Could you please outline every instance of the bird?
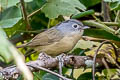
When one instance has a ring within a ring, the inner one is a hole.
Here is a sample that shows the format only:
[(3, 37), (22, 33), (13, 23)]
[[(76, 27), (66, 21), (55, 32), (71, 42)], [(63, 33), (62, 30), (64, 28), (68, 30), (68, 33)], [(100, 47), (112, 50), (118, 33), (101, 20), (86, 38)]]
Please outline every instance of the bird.
[(38, 34), (31, 40), (27, 43), (21, 45), (16, 48), (27, 47), (29, 47), (33, 49), (38, 52), (44, 52), (49, 55), (52, 56), (56, 56), (62, 53), (64, 53), (68, 52), (74, 48), (74, 47), (80, 39), (82, 36), (84, 32), (84, 29), (90, 28), (87, 26), (85, 26), (82, 24), (83, 23), (75, 19), (70, 19), (65, 21), (64, 21), (60, 23), (55, 26), (50, 28), (45, 31)]

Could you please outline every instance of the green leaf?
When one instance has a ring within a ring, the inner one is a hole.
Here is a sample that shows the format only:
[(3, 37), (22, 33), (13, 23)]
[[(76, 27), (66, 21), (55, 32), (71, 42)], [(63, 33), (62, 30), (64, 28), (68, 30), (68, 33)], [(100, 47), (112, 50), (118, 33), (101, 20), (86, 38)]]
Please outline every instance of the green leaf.
[(120, 10), (120, 0), (103, 0), (106, 2), (110, 2), (110, 9), (113, 10)]
[[(6, 8), (12, 7), (13, 6), (17, 6), (15, 5), (21, 1), (19, 0), (0, 0), (1, 4), (1, 7), (5, 9)], [(26, 2), (30, 2), (34, 0), (32, 0), (23, 0)]]
[(71, 18), (74, 19), (78, 19), (82, 17), (94, 14), (96, 12), (93, 10), (89, 10), (87, 11), (81, 12), (72, 16)]
[(84, 4), (87, 8), (90, 7), (91, 7), (101, 2), (101, 0), (79, 0), (80, 2)]
[(98, 38), (106, 39), (111, 40), (120, 41), (120, 38), (119, 38), (116, 36), (104, 30), (100, 29), (86, 29), (84, 33), (85, 36), (88, 36)]
[(49, 73), (46, 73), (42, 78), (42, 80), (58, 80), (60, 79), (56, 76)]
[(14, 6), (12, 7), (11, 7), (3, 11), (1, 14), (2, 18), (1, 16), (0, 26), (3, 28), (9, 28), (14, 26), (12, 25), (14, 25), (22, 18), (21, 13), (21, 11), (19, 7), (15, 6)]
[(93, 41), (89, 41), (79, 40), (75, 47), (77, 48), (86, 49), (92, 48), (94, 44)]
[(107, 78), (108, 80), (112, 78), (111, 77), (117, 73), (117, 70), (115, 69), (105, 69), (102, 71)]
[(67, 16), (71, 16), (69, 15), (75, 14), (79, 12), (76, 8), (76, 7), (84, 11), (85, 11), (86, 7), (81, 3), (77, 0), (48, 0), (48, 2), (43, 6), (42, 11), (45, 13), (46, 17), (51, 18), (56, 18), (60, 15)]
[(82, 74), (76, 79), (79, 80), (92, 80), (92, 73), (91, 72), (87, 72)]
[(38, 72), (33, 72), (34, 78), (34, 80), (44, 80), (42, 78), (47, 72), (41, 70)]
[(20, 1), (18, 0), (0, 0), (0, 1), (2, 5), (0, 6), (4, 7), (8, 7), (6, 8), (13, 6), (14, 6)]
[(34, 76), (34, 80), (39, 80), (37, 79), (41, 80), (41, 76), (39, 72), (33, 72)]
[(40, 7), (43, 7), (41, 6), (47, 2), (48, 1), (44, 0), (35, 0), (36, 5)]
[(22, 17), (18, 17), (20, 18), (16, 18), (8, 19), (0, 21), (0, 24), (2, 28), (9, 28), (14, 26)]
[(21, 18), (15, 25), (9, 28), (4, 28), (5, 31), (8, 37), (9, 36), (10, 37), (17, 33), (20, 33), (20, 31), (25, 31), (26, 27), (25, 24)]
[(8, 8), (1, 13), (1, 20), (9, 19), (13, 18), (22, 17), (21, 11), (20, 7), (15, 6), (11, 6), (13, 7)]
[(110, 4), (110, 9), (113, 10), (120, 10), (120, 1), (116, 2)]
[(44, 13), (40, 12), (36, 13), (31, 19), (31, 26), (33, 30), (38, 30), (47, 28), (48, 23), (49, 19), (45, 17)]
[(83, 53), (88, 49), (90, 49), (94, 47), (92, 46), (96, 46), (100, 44), (97, 42), (87, 40), (89, 41), (81, 40), (79, 40), (77, 44), (75, 46), (69, 53), (73, 53), (81, 55), (85, 55)]

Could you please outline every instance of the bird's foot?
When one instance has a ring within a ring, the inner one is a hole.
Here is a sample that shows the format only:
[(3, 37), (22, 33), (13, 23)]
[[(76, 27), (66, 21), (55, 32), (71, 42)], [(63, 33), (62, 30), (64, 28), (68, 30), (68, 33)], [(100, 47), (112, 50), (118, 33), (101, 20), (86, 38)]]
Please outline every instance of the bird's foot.
[[(59, 62), (59, 74), (62, 75), (62, 68), (64, 65), (64, 63), (63, 56), (66, 54), (62, 53), (61, 55), (57, 56), (57, 58)], [(60, 80), (61, 80), (61, 79), (60, 78)]]

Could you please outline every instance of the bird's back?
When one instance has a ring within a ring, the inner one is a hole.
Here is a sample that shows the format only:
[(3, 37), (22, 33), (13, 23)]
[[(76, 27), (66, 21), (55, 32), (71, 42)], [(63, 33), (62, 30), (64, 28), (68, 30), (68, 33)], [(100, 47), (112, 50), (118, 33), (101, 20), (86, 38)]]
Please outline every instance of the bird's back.
[(75, 35), (71, 36), (64, 36), (60, 41), (52, 43), (53, 44), (41, 46), (33, 47), (36, 51), (40, 52), (44, 52), (48, 54), (48, 55), (55, 56), (65, 52), (67, 52), (73, 49), (73, 48), (80, 38), (82, 36), (78, 35)]

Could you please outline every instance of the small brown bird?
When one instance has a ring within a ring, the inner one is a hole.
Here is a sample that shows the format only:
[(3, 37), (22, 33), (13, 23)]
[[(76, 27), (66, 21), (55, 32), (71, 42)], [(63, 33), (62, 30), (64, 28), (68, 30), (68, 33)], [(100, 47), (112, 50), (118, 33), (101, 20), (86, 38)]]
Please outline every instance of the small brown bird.
[(84, 29), (88, 28), (87, 26), (83, 26), (83, 24), (79, 21), (74, 19), (70, 19), (70, 20), (65, 21), (45, 31), (40, 33), (34, 37), (31, 41), (25, 44), (18, 46), (19, 48), (22, 47), (30, 47), (34, 49), (36, 51), (40, 52), (44, 52), (48, 54), (48, 55), (55, 56), (65, 52), (67, 52), (73, 49), (73, 48), (81, 37), (83, 35)]

